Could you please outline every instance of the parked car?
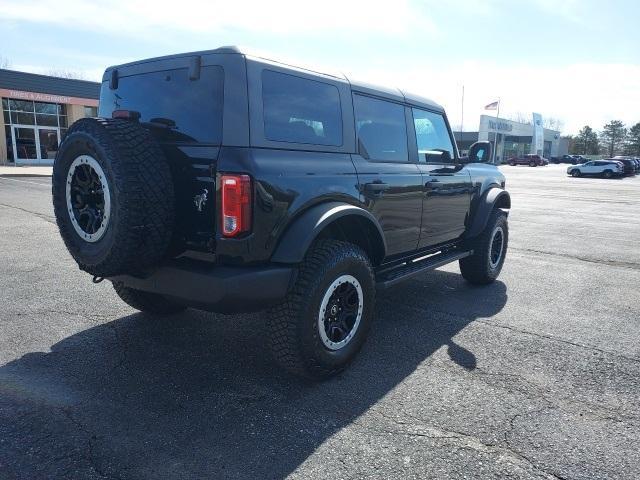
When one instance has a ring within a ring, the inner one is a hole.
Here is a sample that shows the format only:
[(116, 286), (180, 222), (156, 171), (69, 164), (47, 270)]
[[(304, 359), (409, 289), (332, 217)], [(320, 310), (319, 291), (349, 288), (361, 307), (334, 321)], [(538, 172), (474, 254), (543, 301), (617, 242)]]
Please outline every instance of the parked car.
[(619, 161), (613, 160), (598, 160), (596, 161), (591, 161), (573, 166), (567, 167), (567, 174), (568, 174), (574, 177), (587, 176), (602, 176), (606, 178), (611, 178), (615, 176), (620, 176), (624, 174), (624, 166)]
[(622, 159), (615, 159), (620, 162), (624, 165), (624, 174), (627, 175), (635, 175), (636, 173), (636, 163), (631, 159), (626, 158)]
[(516, 157), (512, 157), (507, 160), (507, 163), (512, 166), (521, 165), (528, 165), (532, 167), (548, 165), (549, 161), (545, 158), (539, 155), (535, 154), (529, 154), (524, 156)]
[(574, 155), (561, 155), (563, 156), (555, 157), (551, 157), (550, 162), (556, 164), (565, 163), (572, 164), (583, 163), (578, 161), (577, 160)]
[(52, 179), (54, 211), (61, 236), (78, 265), (98, 282), (108, 278), (121, 299), (136, 309), (154, 314), (176, 313), (188, 307), (226, 313), (268, 310), (266, 337), (279, 364), (295, 373), (314, 378), (330, 376), (345, 368), (363, 345), (374, 315), (376, 292), (415, 275), (458, 260), (463, 278), (480, 286), (495, 281), (503, 266), (508, 244), (507, 212), (511, 204), (503, 174), (491, 163), (491, 143), (479, 141), (470, 147), (468, 157), (460, 157), (444, 108), (431, 101), (399, 90), (380, 89), (339, 76), (324, 74), (246, 54), (233, 46), (215, 50), (158, 58), (107, 68), (101, 85), (99, 118), (83, 118), (72, 125), (59, 148)]
[(624, 166), (624, 173), (627, 175), (632, 175), (638, 172), (639, 168), (639, 163), (634, 158), (625, 156), (616, 156), (612, 159), (621, 162)]
[(590, 161), (588, 158), (584, 157), (581, 155), (571, 155), (571, 158), (572, 156), (574, 160), (574, 164), (581, 164)]

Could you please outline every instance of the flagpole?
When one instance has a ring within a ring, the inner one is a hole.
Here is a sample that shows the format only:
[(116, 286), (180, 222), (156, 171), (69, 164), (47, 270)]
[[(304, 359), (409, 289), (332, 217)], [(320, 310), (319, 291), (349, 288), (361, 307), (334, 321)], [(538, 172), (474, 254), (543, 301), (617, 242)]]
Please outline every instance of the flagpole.
[(498, 122), (500, 106), (501, 101), (499, 97), (498, 99), (498, 103), (497, 108), (495, 127), (496, 125), (496, 130), (494, 134), (494, 146), (493, 159), (492, 163), (495, 164), (496, 162), (497, 151), (498, 143), (497, 145), (498, 126)]
[(464, 141), (463, 140), (463, 135), (464, 115), (464, 85), (462, 85), (461, 109), (461, 114), (460, 135), (460, 142)]

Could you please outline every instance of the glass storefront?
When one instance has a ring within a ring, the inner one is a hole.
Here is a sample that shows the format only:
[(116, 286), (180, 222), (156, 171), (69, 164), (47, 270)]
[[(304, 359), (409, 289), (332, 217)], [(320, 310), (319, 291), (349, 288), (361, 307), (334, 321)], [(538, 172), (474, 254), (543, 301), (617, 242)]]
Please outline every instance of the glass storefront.
[(504, 153), (503, 157), (505, 160), (514, 157), (520, 157), (530, 153), (532, 137), (528, 136), (523, 137), (521, 136), (505, 136), (503, 147), (503, 151)]
[(51, 164), (56, 154), (60, 140), (66, 131), (68, 126), (66, 107), (62, 104), (2, 98), (2, 106), (7, 146), (7, 158), (10, 162), (18, 164), (23, 163), (35, 164), (33, 163)]

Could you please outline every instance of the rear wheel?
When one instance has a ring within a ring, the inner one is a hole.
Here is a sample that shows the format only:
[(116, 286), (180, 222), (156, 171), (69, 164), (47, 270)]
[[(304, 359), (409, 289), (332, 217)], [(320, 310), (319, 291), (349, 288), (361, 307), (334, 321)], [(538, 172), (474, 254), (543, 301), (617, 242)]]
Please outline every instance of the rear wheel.
[(365, 252), (360, 248), (347, 242), (332, 240), (320, 240), (313, 245), (300, 266), (295, 285), (283, 303), (269, 310), (267, 323), (272, 351), (277, 362), (290, 372), (309, 378), (325, 378), (340, 372), (353, 360), (365, 341), (374, 312), (375, 284), (372, 266)]
[(613, 177), (613, 172), (610, 170), (605, 170), (603, 173), (604, 177), (608, 179)]
[(514, 162), (509, 162), (509, 165), (512, 166), (516, 166), (516, 163)]
[(158, 294), (142, 291), (127, 287), (122, 282), (114, 282), (113, 287), (119, 297), (130, 306), (143, 312), (159, 315), (166, 315), (180, 312), (186, 309), (186, 307), (163, 296)]
[(470, 247), (474, 252), (471, 256), (463, 258), (459, 262), (461, 272), (463, 277), (469, 282), (473, 284), (483, 285), (491, 283), (497, 278), (501, 270), (505, 260), (508, 244), (508, 225), (506, 213), (499, 209), (494, 209), (483, 232), (471, 242)]

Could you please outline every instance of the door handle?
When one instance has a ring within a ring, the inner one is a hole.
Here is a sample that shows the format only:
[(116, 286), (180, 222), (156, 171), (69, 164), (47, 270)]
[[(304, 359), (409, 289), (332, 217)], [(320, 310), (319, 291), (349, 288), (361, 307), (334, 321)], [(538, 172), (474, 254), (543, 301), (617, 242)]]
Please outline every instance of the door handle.
[(425, 187), (428, 188), (434, 188), (438, 186), (439, 182), (439, 180), (435, 179), (428, 181), (425, 183)]
[(389, 188), (389, 184), (380, 182), (380, 183), (375, 182), (377, 183), (366, 183), (364, 186), (365, 192), (375, 194), (380, 194)]

